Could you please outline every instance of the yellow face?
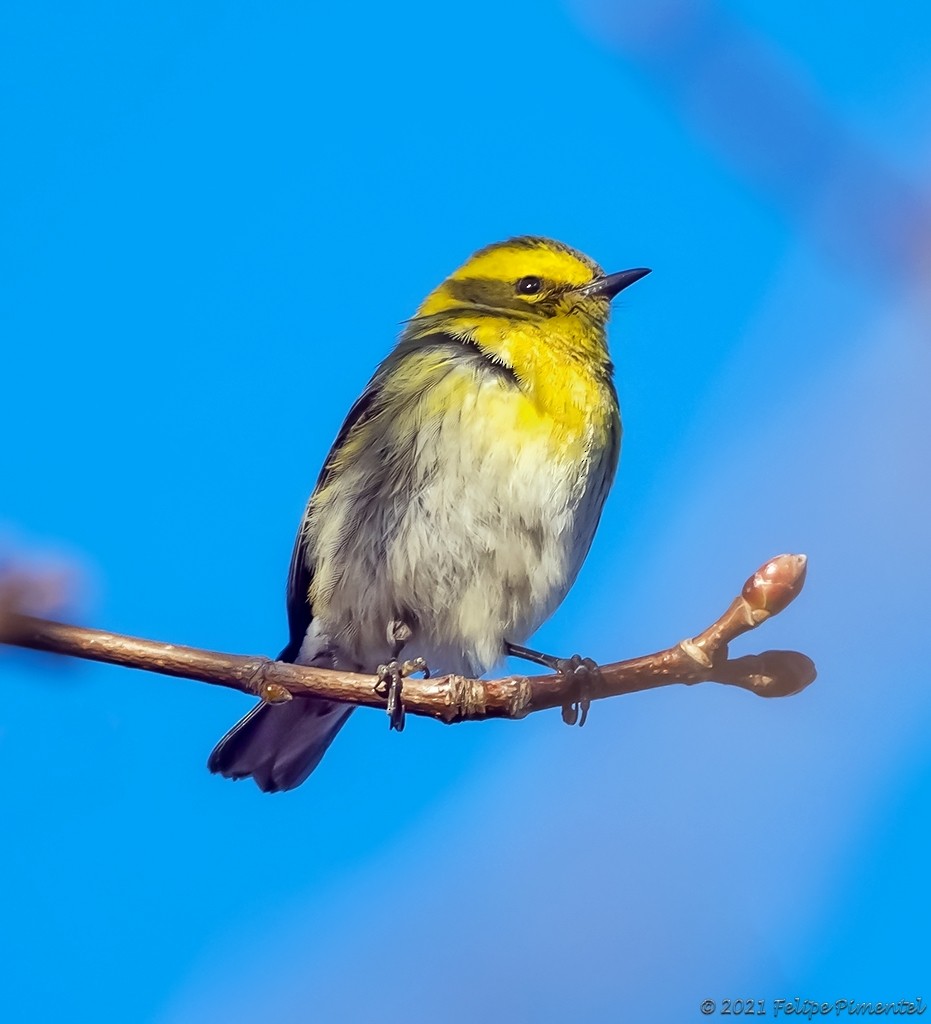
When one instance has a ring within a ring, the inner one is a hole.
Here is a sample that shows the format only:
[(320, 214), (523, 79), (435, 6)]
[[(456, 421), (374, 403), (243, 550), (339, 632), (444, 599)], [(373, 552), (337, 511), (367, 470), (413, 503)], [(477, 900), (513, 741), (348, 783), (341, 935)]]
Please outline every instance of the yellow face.
[(585, 289), (606, 278), (601, 268), (586, 256), (559, 242), (538, 237), (521, 237), (492, 245), (480, 250), (427, 297), (417, 312), (417, 317), (482, 315), (517, 320), (546, 320), (553, 317), (581, 315), (590, 325), (603, 327), (609, 315), (610, 295), (589, 293)]

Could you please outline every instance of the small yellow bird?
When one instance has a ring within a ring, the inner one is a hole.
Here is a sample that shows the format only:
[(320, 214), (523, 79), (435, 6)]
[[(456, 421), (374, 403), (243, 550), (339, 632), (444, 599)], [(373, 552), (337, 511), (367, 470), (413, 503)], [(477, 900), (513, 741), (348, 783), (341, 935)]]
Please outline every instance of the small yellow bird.
[[(325, 462), (296, 538), (287, 587), (290, 640), (280, 660), (378, 674), (389, 684), (389, 711), (394, 728), (403, 726), (398, 659), (421, 660), (434, 672), (479, 676), (510, 653), (561, 670), (579, 666), (580, 659), (559, 659), (520, 646), (560, 604), (573, 582), (590, 547), (617, 464), (622, 429), (605, 334), (612, 297), (650, 272), (640, 268), (607, 275), (591, 259), (559, 242), (539, 237), (519, 237), (481, 249), (427, 297), (348, 415)], [(281, 705), (259, 704), (220, 741), (209, 758), (209, 770), (237, 779), (252, 776), (263, 791), (291, 790), (308, 778), (353, 708), (321, 699), (300, 699)]]

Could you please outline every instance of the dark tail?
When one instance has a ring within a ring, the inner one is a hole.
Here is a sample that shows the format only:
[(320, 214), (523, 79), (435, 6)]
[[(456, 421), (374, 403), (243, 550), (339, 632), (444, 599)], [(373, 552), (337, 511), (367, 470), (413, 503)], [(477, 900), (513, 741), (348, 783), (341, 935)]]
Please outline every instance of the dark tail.
[(259, 703), (222, 738), (210, 755), (207, 765), (210, 771), (235, 780), (251, 776), (262, 791), (271, 792), (290, 790), (300, 785), (310, 775), (353, 710), (352, 706), (315, 698), (296, 698), (284, 704)]

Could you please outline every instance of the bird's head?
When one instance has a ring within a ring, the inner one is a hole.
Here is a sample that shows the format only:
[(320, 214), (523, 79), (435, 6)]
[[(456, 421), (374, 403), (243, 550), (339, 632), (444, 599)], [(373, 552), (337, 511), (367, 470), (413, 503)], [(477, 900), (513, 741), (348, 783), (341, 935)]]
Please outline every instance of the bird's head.
[(650, 271), (643, 268), (606, 274), (593, 259), (559, 242), (528, 236), (481, 248), (425, 298), (405, 333), (411, 340), (441, 333), (468, 340), (526, 381), (550, 371), (558, 384), (559, 367), (569, 364), (588, 366), (593, 372), (610, 377), (611, 369), (605, 334), (611, 299)]
[(418, 333), (424, 330), (442, 330), (469, 337), (494, 354), (508, 359), (516, 339), (540, 336), (582, 349), (604, 350), (604, 329), (609, 317), (611, 300), (621, 291), (650, 272), (641, 268), (606, 275), (592, 259), (560, 242), (540, 237), (525, 236), (490, 245), (476, 252), (428, 296), (418, 310), (413, 322), (419, 325)]

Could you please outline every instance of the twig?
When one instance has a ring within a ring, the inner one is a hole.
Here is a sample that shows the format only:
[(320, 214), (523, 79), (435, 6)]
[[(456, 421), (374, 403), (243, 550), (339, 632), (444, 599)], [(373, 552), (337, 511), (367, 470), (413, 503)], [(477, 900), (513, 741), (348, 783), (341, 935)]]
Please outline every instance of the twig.
[[(0, 642), (225, 686), (275, 703), (307, 696), (384, 709), (387, 699), (377, 691), (374, 676), (281, 663), (264, 657), (226, 654), (121, 635), (22, 614), (17, 607), (17, 593), (23, 590), (22, 580), (0, 582)], [(806, 572), (805, 555), (779, 555), (752, 575), (724, 614), (701, 633), (661, 652), (601, 666), (588, 685), (589, 696), (594, 700), (668, 685), (713, 682), (740, 687), (766, 697), (787, 696), (803, 690), (817, 675), (812, 660), (795, 651), (771, 651), (730, 660), (727, 644), (784, 609), (801, 592)], [(480, 680), (451, 675), (428, 679), (409, 678), (403, 683), (404, 710), (450, 723), (469, 719), (520, 718), (532, 712), (563, 706), (577, 699), (577, 685), (571, 677), (553, 674), (529, 677), (512, 675), (492, 680)]]

